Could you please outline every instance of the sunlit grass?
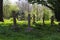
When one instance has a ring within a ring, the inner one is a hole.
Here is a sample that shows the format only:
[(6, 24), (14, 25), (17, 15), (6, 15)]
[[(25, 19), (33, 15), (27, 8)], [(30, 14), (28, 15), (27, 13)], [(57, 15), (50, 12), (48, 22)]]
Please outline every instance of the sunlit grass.
[[(15, 32), (9, 28), (13, 26), (13, 20), (12, 19), (7, 20), (7, 19), (4, 19), (4, 22), (0, 22), (0, 40), (60, 40), (60, 32), (57, 32), (57, 30), (56, 29), (58, 28), (58, 25), (57, 24), (59, 23), (55, 21), (55, 25), (54, 26), (50, 26), (50, 21), (49, 20), (45, 21), (45, 23), (47, 25), (43, 26), (43, 25), (41, 25), (42, 24), (42, 21), (36, 21), (36, 23), (35, 24), (32, 24), (32, 22), (31, 22), (31, 26), (33, 28), (33, 31), (30, 32), (25, 32), (27, 26), (28, 27), (28, 21), (19, 21), (17, 20), (17, 24), (19, 25), (17, 27), (19, 26), (21, 28), (21, 30), (19, 30), (19, 32)], [(24, 28), (22, 29), (22, 28)], [(56, 25), (56, 26), (55, 25)]]
[[(13, 19), (9, 19), (8, 21), (8, 19), (4, 19), (4, 23), (13, 23)], [(23, 24), (21, 23), (26, 23), (27, 25), (28, 21), (19, 21), (17, 20), (18, 25), (19, 23)], [(51, 23), (50, 20), (45, 20), (45, 24), (50, 24)], [(36, 23), (38, 23), (42, 24), (44, 22), (40, 21), (36, 21)], [(58, 22), (54, 21), (55, 24), (58, 24)], [(0, 23), (2, 23), (1, 21)], [(32, 22), (31, 21), (31, 23), (32, 23)]]

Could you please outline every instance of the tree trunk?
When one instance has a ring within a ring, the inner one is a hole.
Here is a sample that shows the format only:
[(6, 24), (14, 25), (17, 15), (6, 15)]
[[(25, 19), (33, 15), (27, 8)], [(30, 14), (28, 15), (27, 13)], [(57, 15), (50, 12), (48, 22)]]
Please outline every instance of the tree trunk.
[(58, 24), (60, 27), (60, 22)]
[(0, 0), (0, 21), (3, 22), (4, 22), (3, 17), (3, 0)]
[(27, 32), (33, 31), (32, 30), (32, 29), (30, 25), (31, 20), (30, 15), (29, 13), (28, 15), (28, 25)]
[(45, 19), (45, 15), (43, 13), (43, 25), (45, 25), (45, 21), (44, 23)]
[(35, 22), (35, 15), (33, 13), (33, 25)]
[(54, 24), (54, 16), (51, 16), (51, 26), (55, 25)]
[(30, 27), (30, 14), (28, 14), (28, 27)]
[(16, 15), (15, 11), (12, 12), (13, 20), (13, 28), (16, 28)]
[(21, 14), (21, 18), (19, 19), (24, 20), (25, 20), (25, 13), (23, 11)]

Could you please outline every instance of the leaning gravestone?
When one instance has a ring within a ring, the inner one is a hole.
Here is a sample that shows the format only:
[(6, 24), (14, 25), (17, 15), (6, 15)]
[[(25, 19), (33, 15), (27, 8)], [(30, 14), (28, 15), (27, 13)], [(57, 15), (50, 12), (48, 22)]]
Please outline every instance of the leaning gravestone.
[(3, 17), (3, 0), (0, 0), (0, 21), (3, 22), (4, 22)]

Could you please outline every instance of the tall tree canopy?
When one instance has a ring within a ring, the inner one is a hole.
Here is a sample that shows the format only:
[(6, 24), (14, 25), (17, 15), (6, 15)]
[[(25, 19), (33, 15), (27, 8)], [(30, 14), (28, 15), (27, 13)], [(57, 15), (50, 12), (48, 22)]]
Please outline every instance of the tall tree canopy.
[(37, 3), (42, 4), (51, 9), (52, 9), (55, 14), (55, 16), (58, 22), (59, 20), (60, 22), (60, 0), (28, 0), (31, 4), (32, 1), (35, 1), (33, 3), (37, 1)]
[(59, 20), (60, 22), (60, 0), (48, 0), (48, 4), (49, 2), (52, 6), (53, 10), (55, 14), (55, 16), (58, 22)]

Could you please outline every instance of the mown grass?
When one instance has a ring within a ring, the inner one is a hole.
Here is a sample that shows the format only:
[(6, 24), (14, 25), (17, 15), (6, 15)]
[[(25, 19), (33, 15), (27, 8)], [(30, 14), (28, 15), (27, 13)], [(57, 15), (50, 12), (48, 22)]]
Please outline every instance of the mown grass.
[(60, 32), (56, 31), (58, 30), (56, 29), (60, 27), (56, 24), (58, 24), (56, 21), (54, 26), (52, 26), (50, 25), (50, 21), (45, 21), (45, 25), (43, 26), (41, 21), (39, 21), (34, 24), (31, 23), (31, 27), (34, 29), (30, 32), (26, 32), (26, 27), (27, 29), (28, 25), (27, 21), (17, 21), (17, 27), (20, 27), (20, 30), (17, 32), (16, 32), (13, 30), (11, 28), (13, 24), (13, 21), (11, 20), (6, 20), (6, 18), (4, 22), (0, 22), (0, 40), (60, 40)]

